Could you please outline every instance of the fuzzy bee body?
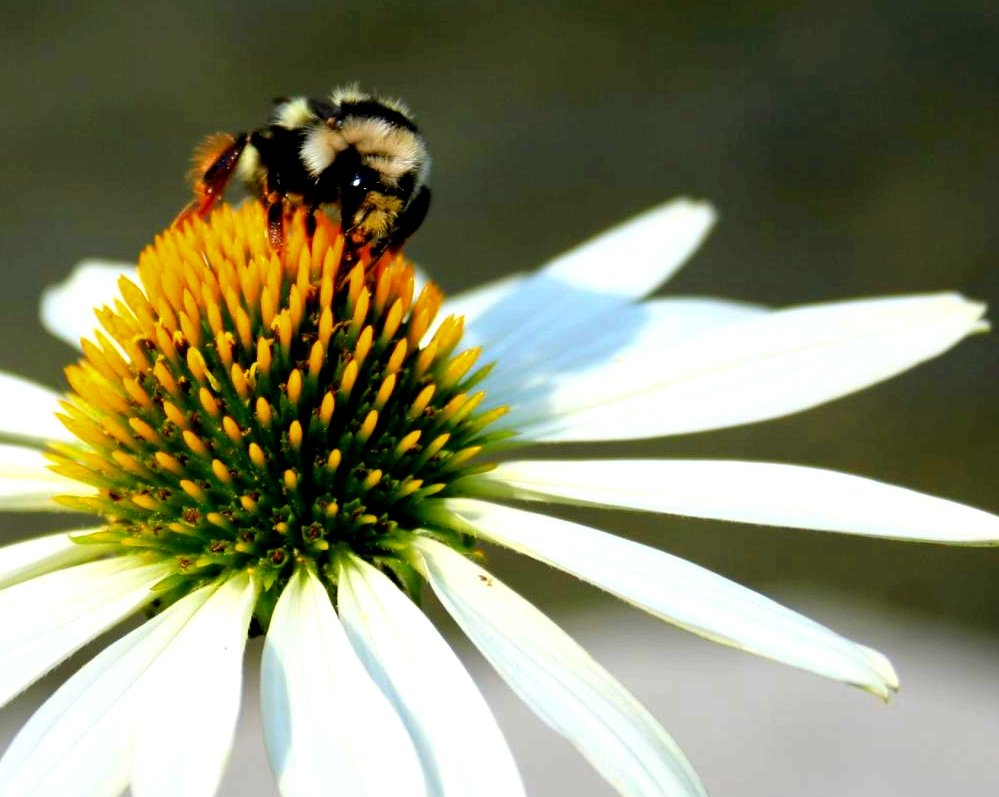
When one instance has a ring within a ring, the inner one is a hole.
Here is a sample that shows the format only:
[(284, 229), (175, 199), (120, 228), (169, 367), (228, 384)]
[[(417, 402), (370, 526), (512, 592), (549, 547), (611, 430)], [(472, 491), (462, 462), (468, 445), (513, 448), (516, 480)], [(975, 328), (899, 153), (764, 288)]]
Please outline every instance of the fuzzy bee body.
[(347, 241), (347, 259), (356, 260), (361, 249), (369, 246), (372, 262), (387, 249), (397, 249), (421, 224), (429, 207), (430, 193), (427, 183), (430, 159), (424, 139), (404, 105), (349, 88), (338, 90), (325, 100), (299, 97), (277, 100), (268, 126), (239, 135), (219, 134), (208, 138), (195, 154), (195, 199), (177, 220), (207, 215), (219, 201), (234, 175), (268, 207), (268, 228), (272, 243), (281, 248), (284, 212), (288, 206), (303, 206), (311, 212), (337, 205)]

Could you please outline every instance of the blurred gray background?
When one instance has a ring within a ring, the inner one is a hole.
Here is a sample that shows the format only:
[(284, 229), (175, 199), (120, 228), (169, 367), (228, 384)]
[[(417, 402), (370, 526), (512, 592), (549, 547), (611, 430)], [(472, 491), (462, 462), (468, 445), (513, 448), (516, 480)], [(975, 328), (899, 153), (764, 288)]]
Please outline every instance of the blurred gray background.
[[(4, 111), (0, 116), (5, 182), (0, 198), (0, 250), (6, 262), (0, 302), (0, 366), (57, 386), (70, 349), (43, 334), (36, 315), (38, 293), (85, 256), (131, 259), (189, 199), (184, 179), (191, 147), (207, 132), (260, 126), (276, 95), (321, 94), (348, 80), (408, 101), (434, 151), (434, 208), (408, 251), (450, 291), (535, 265), (598, 230), (678, 192), (711, 198), (722, 212), (721, 226), (668, 291), (717, 295), (776, 305), (877, 294), (955, 289), (999, 306), (995, 188), (999, 177), (999, 6), (986, 2), (662, 4), (389, 2), (264, 4), (183, 0), (169, 4), (6, 4), (0, 40)], [(904, 695), (887, 709), (850, 690), (702, 643), (621, 610), (590, 589), (498, 551), (490, 555), (496, 571), (567, 624), (646, 700), (687, 749), (714, 795), (995, 792), (999, 778), (990, 765), (999, 712), (989, 667), (999, 649), (998, 550), (920, 546), (795, 531), (605, 513), (586, 520), (682, 555), (793, 604), (891, 654), (903, 677)], [(995, 472), (999, 443), (995, 414), (999, 364), (995, 334), (973, 338), (943, 358), (873, 390), (802, 415), (751, 427), (616, 448), (613, 454), (747, 458), (804, 463), (856, 472), (999, 511)], [(610, 794), (548, 731), (509, 708), (510, 695), (497, 688), (495, 697), (535, 794)], [(240, 751), (226, 795), (274, 794), (254, 742)], [(38, 696), (25, 697), (3, 719), (13, 724)], [(3, 521), (9, 539), (26, 532), (21, 518)]]

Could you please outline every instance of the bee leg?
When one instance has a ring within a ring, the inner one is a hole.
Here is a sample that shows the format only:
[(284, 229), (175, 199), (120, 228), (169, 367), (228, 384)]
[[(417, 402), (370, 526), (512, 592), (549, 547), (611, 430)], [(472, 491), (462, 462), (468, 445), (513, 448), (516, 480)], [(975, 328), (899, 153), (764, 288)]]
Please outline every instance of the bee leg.
[(406, 240), (420, 227), (426, 216), (430, 205), (431, 193), (428, 187), (422, 186), (409, 203), (399, 215), (393, 229), (388, 237), (386, 245), (395, 250), (401, 249)]
[(284, 239), (284, 201), (281, 195), (271, 193), (267, 198), (267, 223), (268, 239), (271, 246), (278, 253), (282, 252)]
[(195, 216), (204, 219), (220, 200), (237, 167), (241, 155), (249, 139), (247, 133), (234, 136), (227, 134), (217, 134), (207, 138), (195, 151), (195, 161), (194, 182), (195, 198), (178, 216), (174, 222), (174, 227)]
[(369, 251), (369, 257), (368, 268), (370, 269), (374, 268), (384, 253), (388, 250), (390, 241), (386, 238), (376, 243), (373, 243)]
[(199, 213), (200, 203), (197, 199), (191, 202), (176, 216), (171, 225), (173, 227), (180, 227), (187, 221), (197, 216), (200, 217), (201, 214)]
[(372, 242), (369, 259), (369, 268), (374, 266), (387, 251), (393, 258), (402, 248), (406, 241), (419, 227), (427, 215), (430, 202), (430, 190), (426, 187), (422, 187), (398, 217), (391, 231), (382, 239)]
[(344, 242), (344, 248), (342, 258), (342, 263), (347, 266), (350, 267), (360, 262), (362, 250), (370, 243), (370, 240), (357, 226), (349, 228), (343, 228)]
[(307, 240), (311, 241), (313, 238), (317, 228), (317, 221), (316, 217), (317, 209), (316, 207), (308, 207), (306, 210), (305, 225), (305, 229)]

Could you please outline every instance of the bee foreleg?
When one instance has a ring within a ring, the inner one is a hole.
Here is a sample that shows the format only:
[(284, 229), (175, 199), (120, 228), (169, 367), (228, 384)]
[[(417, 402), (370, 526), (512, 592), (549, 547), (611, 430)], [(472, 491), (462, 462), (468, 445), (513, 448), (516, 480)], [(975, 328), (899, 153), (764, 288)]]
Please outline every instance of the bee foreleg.
[(207, 138), (194, 152), (195, 165), (192, 175), (194, 182), (195, 199), (184, 209), (174, 222), (175, 225), (193, 216), (205, 218), (220, 200), (237, 167), (240, 158), (249, 139), (247, 134), (232, 135), (228, 134), (216, 134)]

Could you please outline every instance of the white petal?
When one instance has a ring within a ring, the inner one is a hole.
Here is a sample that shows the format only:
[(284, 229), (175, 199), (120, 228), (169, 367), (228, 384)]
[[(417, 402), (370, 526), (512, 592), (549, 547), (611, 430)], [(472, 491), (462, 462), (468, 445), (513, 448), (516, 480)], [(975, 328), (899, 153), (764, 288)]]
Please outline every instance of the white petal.
[(337, 605), (346, 632), (366, 668), (402, 718), (420, 756), (430, 793), (436, 797), (514, 797), (525, 794), (512, 755), (489, 709), (463, 666), (423, 613), (385, 575), (355, 557), (341, 564)]
[(482, 478), (500, 485), (501, 494), (526, 500), (545, 500), (616, 507), (767, 525), (845, 532), (898, 539), (952, 543), (999, 543), (999, 517), (955, 502), (865, 478), (822, 469), (782, 464), (711, 460), (606, 460), (602, 461), (524, 461), (503, 463)]
[(72, 540), (71, 535), (86, 535), (98, 529), (77, 529), (33, 538), (0, 548), (0, 589), (41, 575), (57, 569), (66, 568), (101, 556), (111, 548), (109, 546), (77, 543)]
[(50, 333), (79, 349), (81, 337), (91, 337), (98, 324), (94, 312), (96, 308), (111, 304), (119, 294), (118, 279), (123, 275), (138, 283), (137, 270), (134, 264), (99, 260), (85, 260), (78, 264), (64, 281), (48, 287), (43, 293), (41, 303), (41, 321)]
[(53, 472), (49, 467), (50, 462), (40, 450), (16, 445), (0, 444), (0, 510), (11, 511), (21, 510), (64, 511), (62, 507), (54, 502), (55, 495), (81, 495), (93, 493), (93, 488)]
[(428, 341), (446, 318), (453, 315), (462, 317), (465, 321), (465, 331), (462, 341), (463, 347), (470, 347), (483, 344), (475, 329), (475, 320), (488, 310), (518, 290), (527, 278), (523, 273), (514, 273), (458, 294), (446, 296), (443, 304), (434, 321), (428, 329), (423, 341)]
[(445, 297), (439, 316), (456, 315), (464, 317), (467, 325), (486, 311), (518, 289), (522, 282), (526, 279), (526, 275), (519, 273), (514, 273), (465, 291)]
[(143, 565), (139, 557), (117, 557), (55, 571), (14, 585), (0, 591), (0, 617), (4, 618), (0, 628), (0, 706), (80, 647), (152, 599), (150, 588), (168, 572), (163, 564)]
[(425, 575), (446, 609), (506, 681), (542, 720), (569, 740), (614, 787), (615, 791), (628, 797), (668, 797), (706, 794), (694, 771), (671, 737), (635, 698), (552, 621), (488, 573), (445, 546), (425, 537), (413, 543), (425, 560)]
[(504, 358), (496, 362), (486, 381), (489, 402), (495, 404), (518, 403), (530, 398), (532, 387), (550, 385), (553, 378), (565, 378), (573, 371), (587, 372), (606, 364), (631, 356), (648, 357), (648, 352), (660, 352), (681, 341), (735, 323), (758, 317), (770, 311), (762, 306), (723, 300), (691, 297), (650, 301), (615, 309), (599, 317), (536, 341), (530, 346), (507, 352)]
[(213, 593), (179, 633), (148, 675), (150, 684), (136, 736), (132, 777), (133, 797), (212, 797), (216, 792), (228, 762), (240, 705), (244, 648), (250, 619), (257, 595), (256, 585), (244, 572), (230, 578)]
[(706, 203), (680, 198), (664, 204), (610, 230), (562, 255), (522, 282), (516, 288), (469, 324), (469, 339), (474, 343), (489, 341), (489, 355), (501, 358), (506, 350), (512, 351), (647, 295), (673, 274), (699, 246), (715, 221), (714, 210)]
[(575, 372), (539, 387), (535, 398), (514, 407), (506, 422), (521, 431), (525, 439), (551, 441), (627, 439), (702, 431), (769, 419), (806, 409), (875, 384), (945, 351), (980, 326), (984, 306), (950, 294), (853, 301), (804, 307), (771, 313), (682, 342), (663, 351), (628, 352), (628, 356), (599, 364), (587, 372)]
[[(120, 794), (127, 784), (131, 752), (136, 728), (151, 681), (146, 677), (158, 658), (215, 588), (207, 587), (183, 599), (107, 648), (72, 677), (32, 716), (11, 744), (0, 763), (0, 793), (7, 797), (60, 797), (81, 795), (108, 797)], [(192, 722), (176, 732), (184, 733), (196, 723)]]
[(850, 641), (763, 596), (696, 565), (656, 549), (568, 521), (469, 499), (450, 499), (445, 502), (479, 536), (569, 572), (669, 622), (716, 641), (861, 687), (885, 699), (897, 685), (897, 678), (889, 662), (881, 654)]
[(70, 433), (56, 417), (56, 413), (62, 411), (59, 403), (61, 396), (55, 392), (36, 383), (0, 370), (0, 435), (31, 441), (54, 441), (77, 442), (75, 436)]
[(281, 594), (270, 623), (263, 654), (261, 693), (265, 735), (270, 760), (283, 797), (309, 797), (326, 794), (344, 797), (381, 797), (385, 795), (426, 795), (421, 765), (403, 724), (357, 657), (336, 615), (327, 592), (316, 577), (301, 567)]

